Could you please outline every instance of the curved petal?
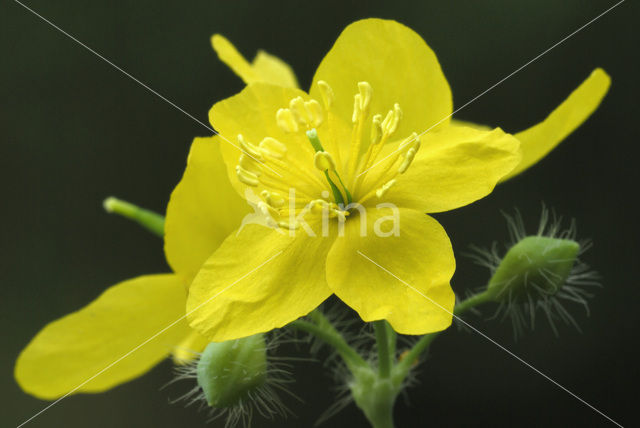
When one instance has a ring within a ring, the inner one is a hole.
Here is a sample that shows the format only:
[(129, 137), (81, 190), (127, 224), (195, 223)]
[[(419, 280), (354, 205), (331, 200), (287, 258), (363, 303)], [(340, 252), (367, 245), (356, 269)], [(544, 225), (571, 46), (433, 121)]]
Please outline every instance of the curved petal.
[[(361, 232), (361, 222), (355, 219), (346, 223), (344, 237), (337, 238), (327, 257), (327, 277), (329, 285), (337, 296), (359, 313), (362, 319), (368, 322), (385, 318), (399, 334), (424, 334), (445, 329), (451, 324), (455, 297), (449, 284), (455, 269), (455, 261), (450, 242), (443, 228), (432, 218), (415, 210), (399, 209), (395, 215), (389, 208), (367, 209), (366, 236)], [(398, 236), (381, 236), (380, 232), (391, 233), (394, 223), (393, 218), (397, 218), (399, 229)], [(379, 221), (379, 228), (374, 227)]]
[[(231, 141), (238, 145), (236, 138), (240, 134), (250, 143), (257, 145), (266, 137), (274, 138), (286, 146), (286, 158), (282, 160), (290, 166), (287, 170), (273, 166), (268, 162), (256, 165), (261, 169), (263, 174), (268, 174), (276, 181), (287, 184), (295, 183), (298, 190), (313, 194), (313, 198), (319, 197), (320, 191), (308, 183), (299, 179), (301, 174), (315, 177), (316, 181), (323, 183), (325, 179), (313, 165), (314, 151), (304, 132), (290, 134), (286, 133), (277, 125), (276, 112), (281, 108), (288, 107), (290, 101), (299, 96), (308, 101), (310, 96), (299, 90), (258, 82), (246, 86), (240, 93), (215, 104), (209, 112), (209, 119), (214, 128)], [(227, 169), (229, 178), (236, 189), (244, 196), (246, 187), (237, 178), (235, 169), (241, 154), (240, 147), (227, 143), (220, 146)], [(323, 137), (326, 127), (321, 125), (318, 130), (321, 140), (326, 141)], [(289, 189), (280, 189), (286, 193)]]
[[(446, 211), (467, 205), (491, 193), (498, 181), (518, 164), (521, 158), (518, 140), (498, 128), (490, 132), (461, 127), (448, 127), (440, 131), (428, 133), (421, 137), (421, 147), (411, 165), (405, 173), (397, 177), (396, 182), (389, 190), (384, 199), (392, 202), (399, 206), (432, 213)], [(373, 168), (368, 174), (372, 174), (374, 180), (376, 175)], [(385, 170), (383, 165), (374, 167)]]
[(404, 114), (395, 135), (404, 138), (414, 131), (420, 133), (437, 124), (444, 126), (448, 123), (452, 108), (451, 91), (435, 55), (420, 36), (408, 27), (394, 21), (378, 19), (365, 19), (351, 24), (343, 31), (316, 71), (310, 91), (313, 98), (321, 99), (317, 85), (318, 80), (325, 80), (333, 89), (336, 97), (335, 102), (336, 113), (346, 122), (350, 124), (353, 107), (353, 96), (358, 92), (357, 83), (365, 80), (372, 85), (373, 93), (370, 110), (372, 114), (384, 114), (393, 108), (394, 103), (398, 103), (402, 109)]
[(181, 280), (175, 275), (164, 274), (143, 276), (128, 280), (111, 287), (86, 307), (49, 324), (34, 337), (18, 358), (15, 369), (15, 377), (22, 389), (35, 396), (44, 399), (54, 399), (70, 392), (100, 392), (142, 375), (168, 355), (177, 343), (183, 340), (190, 330), (184, 320), (186, 295)]
[(302, 230), (297, 230), (294, 237), (284, 232), (257, 225), (248, 225), (236, 235), (231, 235), (205, 263), (190, 287), (187, 305), (188, 318), (191, 326), (212, 341), (219, 342), (265, 332), (281, 327), (313, 310), (331, 294), (325, 280), (325, 265), (326, 255), (333, 241), (331, 237), (310, 237)]
[(487, 125), (481, 124), (476, 124), (478, 123), (462, 120), (456, 119), (452, 119), (450, 123), (450, 126), (461, 127), (466, 127), (475, 129), (481, 131), (491, 131), (493, 128)]
[(260, 81), (266, 82), (281, 86), (296, 88), (298, 87), (296, 76), (290, 66), (280, 59), (264, 51), (259, 51), (257, 55), (251, 64), (240, 54), (230, 41), (221, 35), (216, 34), (211, 37), (211, 43), (219, 58), (223, 62), (247, 84)]
[(589, 117), (597, 108), (610, 87), (610, 78), (604, 70), (599, 68), (594, 70), (588, 78), (561, 104), (542, 122), (514, 135), (517, 139), (521, 141), (521, 145), (523, 157), (521, 163), (512, 171), (501, 180), (504, 181), (524, 171), (544, 157)]
[(220, 144), (229, 145), (215, 136), (206, 138), (197, 138), (193, 141), (183, 177), (172, 193), (167, 210), (165, 225), (165, 254), (172, 269), (188, 277), (193, 277), (207, 258), (233, 230), (237, 228), (244, 215), (250, 211), (250, 207), (233, 189), (227, 177), (227, 171), (220, 152)]

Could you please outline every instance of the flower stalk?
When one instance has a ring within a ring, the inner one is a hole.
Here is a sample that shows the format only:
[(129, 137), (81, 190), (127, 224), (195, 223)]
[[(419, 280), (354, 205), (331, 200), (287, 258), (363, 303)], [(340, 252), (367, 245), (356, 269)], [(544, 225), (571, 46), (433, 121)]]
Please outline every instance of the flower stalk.
[(109, 197), (103, 201), (103, 208), (109, 213), (114, 213), (126, 218), (134, 221), (144, 228), (157, 236), (162, 237), (164, 236), (164, 226), (165, 220), (164, 216), (138, 206), (129, 202), (112, 197)]

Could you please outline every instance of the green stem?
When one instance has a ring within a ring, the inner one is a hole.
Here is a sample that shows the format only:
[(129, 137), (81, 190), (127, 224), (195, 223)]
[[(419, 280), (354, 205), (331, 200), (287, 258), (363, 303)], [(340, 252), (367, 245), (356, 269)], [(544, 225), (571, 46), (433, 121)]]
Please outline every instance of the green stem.
[(336, 349), (338, 353), (352, 372), (356, 369), (369, 366), (365, 360), (345, 341), (343, 337), (331, 324), (319, 310), (315, 310), (309, 315), (314, 322), (302, 320), (297, 320), (289, 324), (289, 326), (313, 335), (326, 343)]
[(392, 363), (392, 356), (390, 352), (390, 340), (388, 336), (387, 324), (385, 320), (380, 320), (373, 323), (376, 337), (378, 353), (378, 368), (380, 377), (384, 379), (389, 377), (390, 375)]
[(103, 201), (104, 209), (108, 212), (118, 214), (136, 222), (144, 228), (156, 235), (160, 237), (164, 237), (164, 226), (165, 218), (161, 215), (149, 210), (137, 206), (131, 203), (113, 197), (109, 197)]
[[(401, 382), (405, 378), (412, 366), (418, 359), (428, 348), (435, 338), (436, 338), (443, 332), (441, 331), (422, 336), (405, 357), (397, 365), (394, 370), (394, 378), (397, 382)], [(488, 302), (490, 299), (488, 292), (486, 291), (472, 296), (457, 304), (454, 308), (453, 315), (458, 316), (470, 309), (481, 304)]]

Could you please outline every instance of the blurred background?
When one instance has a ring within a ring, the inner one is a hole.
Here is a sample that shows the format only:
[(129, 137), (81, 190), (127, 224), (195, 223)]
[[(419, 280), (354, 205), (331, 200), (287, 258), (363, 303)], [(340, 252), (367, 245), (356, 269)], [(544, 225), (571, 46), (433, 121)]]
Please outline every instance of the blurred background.
[[(1, 177), (0, 306), (3, 346), (0, 356), (0, 426), (16, 426), (48, 404), (24, 394), (13, 380), (13, 366), (18, 353), (45, 324), (87, 304), (111, 284), (140, 274), (168, 271), (160, 240), (123, 219), (105, 214), (101, 201), (112, 194), (163, 213), (172, 189), (182, 175), (191, 139), (208, 131), (12, 1), (0, 4), (0, 173)], [(570, 308), (584, 333), (562, 325), (557, 337), (543, 320), (534, 331), (514, 341), (509, 323), (476, 316), (467, 318), (473, 325), (623, 425), (632, 425), (637, 415), (639, 297), (638, 270), (637, 161), (638, 130), (637, 5), (627, 1), (461, 111), (456, 117), (498, 126), (513, 133), (540, 121), (599, 65), (612, 76), (613, 84), (600, 109), (543, 162), (516, 179), (500, 186), (491, 196), (466, 208), (436, 216), (449, 232), (457, 254), (473, 243), (482, 246), (509, 238), (500, 212), (519, 208), (530, 231), (536, 231), (542, 201), (563, 216), (576, 219), (580, 238), (591, 238), (595, 245), (584, 259), (602, 274), (604, 286), (592, 301), (590, 317), (578, 306)], [(230, 38), (249, 59), (261, 48), (281, 57), (294, 67), (302, 87), (307, 89), (317, 65), (346, 24), (363, 17), (380, 17), (398, 20), (416, 30), (436, 52), (453, 91), (455, 106), (460, 106), (613, 5), (615, 1), (557, 0), (499, 1), (404, 1), (382, 2), (342, 1), (132, 1), (24, 0), (26, 4), (204, 122), (212, 103), (238, 92), (244, 84), (216, 58), (208, 38), (217, 31)], [(419, 376), (420, 382), (396, 406), (396, 426), (608, 426), (604, 418), (478, 335), (452, 329), (436, 341)], [(160, 390), (173, 376), (168, 360), (141, 378), (102, 394), (70, 396), (28, 424), (33, 427), (205, 427), (206, 413), (167, 403), (193, 386), (184, 384)], [(333, 402), (333, 381), (317, 361), (294, 364), (297, 383), (291, 388), (304, 402), (285, 399), (297, 415), (285, 421), (254, 420), (257, 427), (308, 427)], [(489, 274), (460, 255), (453, 285), (457, 293), (484, 284)], [(352, 405), (324, 425), (336, 427), (368, 426), (358, 410)], [(282, 353), (299, 357), (307, 356), (306, 346), (285, 346)]]

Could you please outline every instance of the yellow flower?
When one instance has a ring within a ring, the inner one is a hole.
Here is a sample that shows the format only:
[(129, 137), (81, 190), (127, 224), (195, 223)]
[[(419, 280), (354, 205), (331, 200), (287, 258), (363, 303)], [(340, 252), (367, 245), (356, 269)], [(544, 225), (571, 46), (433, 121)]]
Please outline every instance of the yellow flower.
[[(143, 374), (172, 352), (176, 363), (187, 361), (209, 341), (179, 320), (189, 308), (192, 326), (212, 340), (240, 337), (282, 326), (305, 314), (334, 292), (367, 320), (386, 318), (401, 333), (423, 333), (447, 328), (451, 320), (442, 310), (386, 274), (359, 254), (372, 258), (450, 311), (454, 300), (449, 284), (455, 265), (449, 239), (439, 224), (423, 212), (439, 212), (463, 206), (490, 193), (496, 183), (517, 174), (539, 160), (593, 112), (608, 89), (609, 77), (599, 69), (542, 123), (513, 136), (476, 125), (466, 126), (446, 118), (452, 111), (450, 90), (434, 54), (416, 33), (395, 22), (372, 19), (353, 23), (344, 31), (316, 73), (310, 96), (297, 89), (296, 77), (287, 64), (263, 51), (249, 64), (224, 37), (214, 36), (211, 41), (219, 56), (249, 85), (242, 93), (213, 106), (212, 125), (254, 157), (245, 156), (219, 137), (194, 139), (184, 176), (172, 195), (167, 214), (165, 244), (167, 259), (176, 274), (146, 275), (114, 285), (86, 307), (45, 326), (18, 357), (14, 376), (25, 391), (43, 399), (54, 399), (70, 392), (100, 392)], [(297, 226), (287, 218), (288, 187), (294, 187), (302, 205), (315, 200), (305, 221), (320, 236), (312, 238), (298, 229), (293, 237), (284, 232)], [(251, 202), (280, 219), (276, 229), (250, 223), (235, 232), (251, 209), (243, 198), (247, 187), (261, 200)], [(375, 208), (381, 202), (391, 202), (400, 209), (400, 236), (380, 237), (375, 232), (376, 223), (385, 233), (391, 208)], [(336, 203), (331, 181), (344, 201), (361, 202), (367, 209), (367, 236), (360, 236), (359, 211), (345, 212)], [(314, 152), (305, 134), (307, 125), (315, 126), (324, 151)], [(325, 236), (318, 221), (318, 210), (334, 213)], [(344, 236), (337, 236), (337, 224), (345, 217)], [(429, 132), (414, 141), (410, 137), (435, 125)], [(354, 115), (354, 91), (359, 94)], [(185, 286), (191, 284), (188, 302)]]
[[(369, 18), (349, 25), (319, 66), (308, 94), (298, 89), (292, 70), (277, 58), (269, 68), (257, 59), (250, 65), (223, 36), (215, 35), (211, 43), (222, 59), (248, 84), (242, 92), (218, 103), (210, 110), (210, 121), (221, 136), (197, 140), (192, 147), (184, 177), (175, 190), (168, 206), (165, 252), (172, 267), (192, 272), (195, 276), (189, 290), (187, 309), (189, 324), (213, 342), (237, 338), (280, 327), (311, 311), (333, 293), (358, 312), (363, 321), (387, 319), (398, 333), (421, 334), (446, 329), (452, 317), (432, 302), (451, 312), (455, 299), (449, 284), (456, 265), (448, 236), (436, 221), (423, 213), (436, 213), (464, 206), (489, 194), (497, 183), (531, 166), (577, 126), (596, 108), (610, 83), (604, 71), (598, 70), (542, 123), (513, 137), (501, 130), (450, 122), (452, 107), (451, 91), (433, 52), (415, 32), (396, 22)], [(217, 246), (221, 234), (216, 224), (239, 225), (249, 206), (243, 198), (266, 216), (262, 225), (247, 223)], [(227, 180), (214, 181), (208, 175), (221, 168), (228, 170)], [(413, 287), (407, 287), (370, 261), (374, 260)], [(350, 202), (361, 204), (365, 210), (343, 208)], [(323, 224), (321, 212), (328, 213), (329, 224)], [(395, 214), (399, 219), (399, 230), (392, 219)]]

